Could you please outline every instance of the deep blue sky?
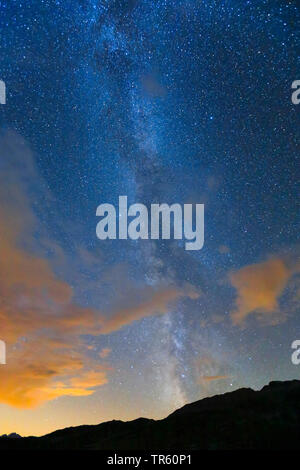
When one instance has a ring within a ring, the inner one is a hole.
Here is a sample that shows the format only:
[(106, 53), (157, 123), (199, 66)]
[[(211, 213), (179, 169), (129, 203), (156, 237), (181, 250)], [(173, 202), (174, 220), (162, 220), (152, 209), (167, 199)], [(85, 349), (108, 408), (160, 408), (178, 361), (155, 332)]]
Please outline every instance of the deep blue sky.
[[(34, 163), (34, 176), (28, 174), (24, 188), (38, 221), (29, 250), (48, 260), (57, 276), (73, 286), (75, 303), (104, 311), (108, 316), (122, 305), (131, 306), (139, 302), (138, 289), (182, 288), (187, 283), (202, 292), (198, 299), (179, 299), (165, 315), (141, 319), (109, 335), (86, 335), (85, 342), (98, 353), (103, 347), (111, 349), (108, 361), (112, 368), (107, 383), (89, 398), (61, 398), (44, 406), (52, 408), (53, 422), (34, 429), (37, 433), (75, 422), (72, 411), (79, 401), (86, 411), (81, 421), (99, 422), (102, 418), (103, 406), (110, 410), (104, 417), (160, 416), (188, 401), (241, 386), (259, 387), (272, 379), (292, 378), (300, 374), (290, 360), (290, 344), (297, 334), (296, 260), (299, 223), (297, 203), (299, 109), (291, 101), (291, 83), (299, 77), (299, 37), (295, 28), (299, 17), (295, 1), (102, 0), (28, 1), (0, 1), (1, 54), (0, 73), (7, 86), (7, 104), (0, 109), (2, 136), (9, 130), (22, 137), (30, 149)], [(96, 237), (96, 207), (105, 202), (117, 204), (118, 195), (127, 195), (130, 202), (205, 203), (205, 245), (200, 252), (186, 252), (181, 243), (163, 242), (99, 241)], [(288, 271), (281, 290), (266, 285), (267, 295), (272, 295), (279, 305), (266, 315), (260, 300), (241, 325), (234, 325), (231, 316), (241, 291), (230, 277), (232, 273), (254, 264), (263, 281), (274, 273), (267, 263), (271, 259), (280, 260)], [(11, 150), (5, 149), (1, 159), (9, 159)], [(26, 176), (26, 166), (15, 171)], [(229, 377), (207, 380), (202, 377)]]

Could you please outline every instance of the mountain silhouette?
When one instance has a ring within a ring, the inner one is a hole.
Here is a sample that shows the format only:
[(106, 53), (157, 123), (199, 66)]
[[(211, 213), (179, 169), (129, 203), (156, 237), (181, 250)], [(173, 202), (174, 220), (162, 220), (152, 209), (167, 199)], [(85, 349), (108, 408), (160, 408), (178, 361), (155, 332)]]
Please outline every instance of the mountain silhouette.
[(29, 437), (18, 439), (13, 439), (6, 437), (0, 437), (0, 450), (7, 449), (78, 449), (87, 450), (91, 449), (120, 451), (125, 450), (181, 450), (224, 449), (228, 450), (237, 449), (300, 449), (300, 381), (296, 380), (281, 382), (271, 382), (259, 391), (255, 391), (249, 388), (244, 388), (231, 392), (207, 398), (188, 404), (177, 410), (162, 420), (156, 420), (141, 418), (129, 422), (113, 421), (102, 423), (98, 425), (86, 425), (59, 430), (41, 437)]

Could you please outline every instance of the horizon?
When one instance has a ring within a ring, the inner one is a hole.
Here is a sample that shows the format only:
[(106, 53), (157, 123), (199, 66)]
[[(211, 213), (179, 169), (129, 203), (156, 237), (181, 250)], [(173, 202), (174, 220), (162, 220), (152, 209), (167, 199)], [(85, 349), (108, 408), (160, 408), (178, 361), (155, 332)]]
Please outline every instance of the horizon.
[[(183, 408), (187, 405), (193, 404), (199, 401), (205, 400), (207, 398), (214, 398), (218, 396), (221, 396), (225, 394), (237, 392), (241, 390), (250, 390), (258, 392), (275, 382), (271, 381), (267, 383), (261, 388), (256, 390), (250, 387), (243, 387), (218, 394), (210, 395), (203, 398), (194, 402), (189, 402), (185, 404), (181, 407), (171, 411), (170, 413), (163, 417), (154, 419), (150, 417), (141, 416), (126, 420), (121, 420), (116, 418), (108, 421), (102, 421), (94, 423), (82, 423), (78, 425), (74, 426), (68, 426), (64, 428), (60, 428), (52, 430), (48, 433), (39, 435), (21, 435), (15, 432), (7, 433), (0, 435), (0, 437), (10, 436), (10, 434), (16, 434), (22, 437), (43, 437), (54, 432), (59, 431), (70, 429), (74, 427), (89, 426), (97, 426), (102, 424), (111, 422), (116, 421), (120, 421), (125, 423), (135, 421), (140, 419), (144, 419), (158, 421), (167, 418), (174, 413), (174, 412)], [(279, 381), (280, 383), (284, 383), (297, 381), (300, 382), (300, 379), (291, 379), (284, 381)]]

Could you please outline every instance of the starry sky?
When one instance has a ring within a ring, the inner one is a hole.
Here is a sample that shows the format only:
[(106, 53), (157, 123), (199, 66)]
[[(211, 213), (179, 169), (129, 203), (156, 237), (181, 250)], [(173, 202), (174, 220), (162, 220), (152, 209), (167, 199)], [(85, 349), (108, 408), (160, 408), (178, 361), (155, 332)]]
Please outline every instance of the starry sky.
[[(300, 369), (291, 363), (291, 342), (299, 337), (299, 209), (297, 205), (299, 108), (291, 102), (291, 83), (299, 78), (299, 38), (296, 27), (300, 15), (295, 1), (265, 0), (0, 0), (1, 43), (0, 76), (7, 86), (7, 103), (0, 106), (0, 338), (7, 343), (7, 364), (0, 366), (0, 397), (1, 433), (17, 432), (23, 435), (40, 435), (66, 426), (97, 423), (113, 419), (160, 418), (188, 402), (243, 387), (260, 388), (271, 380), (299, 378)], [(118, 205), (118, 195), (128, 195), (128, 203), (205, 203), (205, 241), (202, 251), (186, 251), (181, 240), (104, 240), (96, 238), (96, 207), (103, 202)]]

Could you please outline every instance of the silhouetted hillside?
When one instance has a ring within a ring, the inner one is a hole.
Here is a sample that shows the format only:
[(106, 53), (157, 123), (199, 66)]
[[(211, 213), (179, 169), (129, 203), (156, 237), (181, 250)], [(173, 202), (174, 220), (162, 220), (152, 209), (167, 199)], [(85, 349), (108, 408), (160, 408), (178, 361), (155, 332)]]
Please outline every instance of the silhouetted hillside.
[(13, 439), (4, 437), (0, 438), (0, 449), (73, 449), (130, 450), (175, 450), (220, 449), (300, 449), (300, 381), (294, 380), (285, 382), (272, 382), (259, 391), (254, 391), (250, 389), (243, 389), (201, 400), (187, 405), (176, 411), (163, 420), (157, 421), (142, 418), (129, 422), (113, 421), (95, 425), (81, 426), (60, 430), (39, 438), (34, 437), (18, 439)]

